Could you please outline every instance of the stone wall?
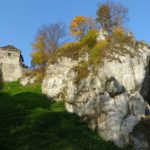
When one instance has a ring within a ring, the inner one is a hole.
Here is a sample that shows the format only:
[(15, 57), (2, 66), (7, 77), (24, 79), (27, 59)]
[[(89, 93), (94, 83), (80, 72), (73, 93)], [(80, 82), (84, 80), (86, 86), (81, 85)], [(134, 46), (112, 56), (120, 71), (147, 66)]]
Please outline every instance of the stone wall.
[(4, 49), (6, 50), (0, 48), (0, 63), (2, 75), (3, 81), (14, 81), (19, 79), (22, 75), (22, 67), (20, 63), (20, 58), (21, 52), (19, 51), (8, 50)]

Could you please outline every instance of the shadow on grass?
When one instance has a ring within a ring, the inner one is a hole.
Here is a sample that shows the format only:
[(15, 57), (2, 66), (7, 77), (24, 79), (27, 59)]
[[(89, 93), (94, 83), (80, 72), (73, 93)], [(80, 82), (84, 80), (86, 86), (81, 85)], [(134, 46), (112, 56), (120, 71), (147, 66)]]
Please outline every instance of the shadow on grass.
[(2, 79), (3, 81), (2, 77), (1, 70), (0, 71), (0, 91), (3, 87), (3, 82)]
[(0, 93), (0, 149), (3, 150), (115, 150), (120, 149), (110, 142), (106, 142), (99, 137), (96, 133), (87, 128), (87, 126), (79, 120), (81, 119), (74, 114), (70, 114), (65, 111), (63, 102), (55, 103), (49, 100), (44, 96), (40, 94), (34, 93), (22, 93), (12, 96), (6, 93)]

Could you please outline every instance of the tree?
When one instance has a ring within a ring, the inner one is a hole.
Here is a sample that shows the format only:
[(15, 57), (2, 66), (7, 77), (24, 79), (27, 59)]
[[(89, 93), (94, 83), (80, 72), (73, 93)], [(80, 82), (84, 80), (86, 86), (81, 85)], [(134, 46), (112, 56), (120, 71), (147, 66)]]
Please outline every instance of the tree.
[(86, 17), (86, 23), (88, 28), (87, 32), (90, 30), (97, 29), (97, 25), (95, 21), (92, 17)]
[(44, 67), (46, 65), (48, 57), (48, 51), (46, 51), (46, 44), (44, 40), (45, 39), (44, 35), (40, 35), (42, 36), (38, 36), (36, 39), (36, 42), (31, 46), (33, 46), (33, 50), (34, 50), (32, 54), (31, 53), (32, 59), (32, 66), (39, 67)]
[(109, 31), (110, 30), (112, 31), (114, 27), (116, 28), (120, 27), (124, 27), (123, 26), (128, 20), (128, 8), (126, 8), (126, 7), (122, 5), (124, 4), (112, 2), (111, 1), (100, 5), (97, 11), (97, 18), (96, 20), (100, 23), (103, 28)]
[(106, 30), (109, 30), (111, 26), (111, 20), (110, 11), (110, 7), (106, 4), (104, 4), (100, 6), (97, 12), (97, 17), (96, 21), (100, 23), (102, 27)]
[(80, 16), (76, 16), (73, 20), (70, 25), (70, 29), (71, 35), (75, 37), (75, 38), (80, 40), (86, 35), (89, 30), (96, 28), (96, 24), (94, 20), (90, 17)]
[(44, 75), (46, 66), (47, 66), (49, 56), (50, 56), (53, 51), (57, 50), (60, 45), (61, 40), (62, 40), (65, 35), (65, 28), (63, 24), (57, 23), (55, 24), (51, 24), (47, 26), (42, 26), (38, 31), (37, 35), (36, 35), (34, 43), (32, 44), (33, 50), (32, 55), (31, 53), (32, 61), (32, 66), (34, 69), (34, 70), (38, 71), (37, 74), (37, 76), (40, 76), (40, 82)]
[(36, 81), (42, 82), (43, 78), (45, 74), (46, 66), (48, 59), (48, 51), (45, 50), (46, 46), (45, 41), (44, 43), (44, 39), (45, 37), (41, 35), (42, 36), (38, 36), (35, 43), (31, 46), (33, 46), (33, 50), (34, 50), (32, 54), (31, 55), (32, 59), (32, 63), (33, 71), (36, 77)]
[(48, 60), (49, 55), (55, 50), (57, 50), (60, 45), (60, 41), (65, 37), (65, 26), (63, 24), (59, 23), (54, 23), (56, 24), (52, 24), (45, 26), (43, 26), (39, 29), (37, 34), (35, 38), (35, 42), (32, 44), (33, 50), (32, 57), (32, 61), (33, 65), (41, 66), (46, 65), (46, 64)]
[(65, 29), (65, 25), (61, 23), (54, 23), (56, 24), (45, 25), (40, 28), (36, 37), (37, 38), (41, 36), (43, 36), (44, 37), (45, 49), (50, 54), (59, 47), (61, 43), (60, 43), (63, 38), (65, 37), (66, 33)]
[(124, 4), (119, 3), (109, 2), (108, 4), (110, 8), (111, 12), (110, 10), (111, 14), (112, 22), (113, 26), (117, 28), (118, 27), (123, 27), (123, 26), (128, 20), (128, 8), (123, 5)]

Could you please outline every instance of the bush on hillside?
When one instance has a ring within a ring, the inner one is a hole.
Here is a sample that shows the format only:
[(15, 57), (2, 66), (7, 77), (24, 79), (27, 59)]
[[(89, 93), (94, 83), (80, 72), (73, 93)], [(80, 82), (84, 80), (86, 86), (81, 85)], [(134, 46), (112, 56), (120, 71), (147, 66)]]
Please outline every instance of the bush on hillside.
[(51, 53), (50, 57), (49, 58), (48, 64), (52, 64), (56, 63), (58, 58), (62, 56), (70, 58), (77, 59), (79, 56), (80, 51), (81, 47), (82, 47), (80, 42), (70, 42), (72, 43), (67, 43), (62, 46), (62, 47), (55, 51)]
[(88, 62), (81, 62), (79, 65), (74, 68), (75, 72), (79, 73), (78, 74), (78, 75), (75, 81), (77, 83), (79, 83), (81, 80), (82, 79), (86, 78), (88, 76), (89, 72), (88, 66), (89, 66)]
[(60, 49), (61, 54), (64, 56), (73, 58), (76, 57), (74, 58), (78, 57), (79, 51), (80, 50), (82, 46), (80, 42), (70, 42), (72, 43), (67, 43), (61, 48)]
[(43, 80), (45, 75), (46, 68), (37, 68), (39, 69), (34, 69), (32, 72), (32, 76), (35, 76), (36, 77), (36, 81), (34, 82), (38, 83), (42, 83)]
[(61, 57), (62, 56), (74, 59), (77, 59), (84, 54), (84, 53), (89, 51), (89, 50), (88, 46), (84, 45), (86, 46), (82, 45), (82, 43), (80, 42), (73, 42), (69, 43), (63, 44), (65, 45), (56, 51), (54, 52), (53, 52), (49, 58), (49, 64), (53, 64), (53, 63), (57, 62), (58, 57)]
[(91, 50), (90, 59), (90, 63), (92, 63), (97, 64), (101, 62), (104, 56), (106, 48), (108, 47), (108, 42), (106, 41), (100, 41), (100, 42), (96, 44), (94, 48)]
[(117, 27), (119, 28), (115, 28), (113, 29), (112, 38), (114, 41), (115, 42), (119, 42), (124, 43), (122, 42), (127, 42), (128, 38), (127, 40), (127, 36), (124, 29), (120, 27), (121, 28)]
[(81, 41), (82, 46), (83, 45), (86, 45), (90, 48), (92, 48), (96, 45), (97, 39), (96, 40), (98, 33), (98, 31), (93, 29), (94, 30), (90, 30), (87, 34), (88, 35), (85, 35)]

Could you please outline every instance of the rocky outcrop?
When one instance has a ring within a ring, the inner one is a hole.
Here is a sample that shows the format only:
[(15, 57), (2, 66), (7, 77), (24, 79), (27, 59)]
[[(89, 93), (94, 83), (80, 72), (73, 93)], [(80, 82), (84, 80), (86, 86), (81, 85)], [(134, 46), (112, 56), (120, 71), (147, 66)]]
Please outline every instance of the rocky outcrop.
[(97, 39), (97, 41), (105, 40), (108, 35), (109, 35), (107, 31), (103, 29), (100, 29)]
[(34, 76), (25, 76), (20, 79), (20, 84), (24, 86), (31, 84), (34, 84), (36, 80), (36, 77)]
[(46, 75), (43, 81), (42, 88), (43, 93), (50, 97), (52, 97), (57, 100), (65, 99), (66, 109), (70, 112), (78, 114), (83, 120), (87, 121), (90, 128), (97, 130), (100, 135), (106, 140), (110, 140), (114, 141), (117, 145), (122, 146), (131, 142), (129, 138), (134, 126), (140, 121), (141, 117), (145, 117), (145, 102), (142, 96), (144, 91), (141, 91), (146, 76), (148, 75), (150, 48), (146, 45), (140, 43), (136, 43), (133, 45), (116, 45), (113, 51), (106, 50), (108, 51), (102, 63), (96, 67), (96, 72), (91, 65), (88, 67), (89, 73), (86, 77), (82, 79), (77, 84), (76, 79), (79, 75), (75, 68), (83, 61), (88, 61), (88, 57), (87, 55), (77, 60), (74, 60), (70, 58), (64, 58), (66, 57), (59, 58), (57, 63), (49, 65), (47, 69)]

